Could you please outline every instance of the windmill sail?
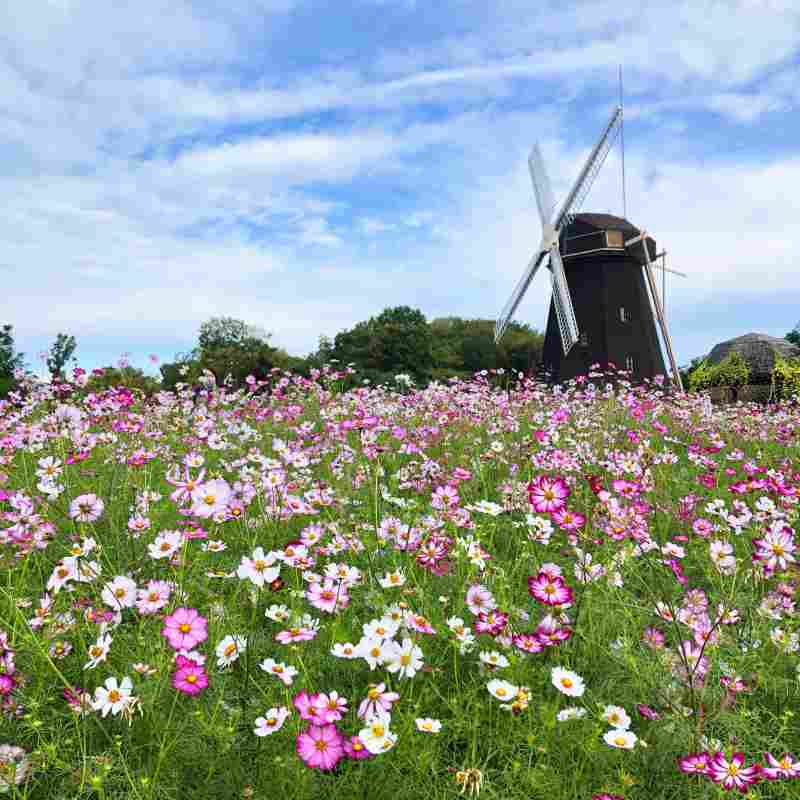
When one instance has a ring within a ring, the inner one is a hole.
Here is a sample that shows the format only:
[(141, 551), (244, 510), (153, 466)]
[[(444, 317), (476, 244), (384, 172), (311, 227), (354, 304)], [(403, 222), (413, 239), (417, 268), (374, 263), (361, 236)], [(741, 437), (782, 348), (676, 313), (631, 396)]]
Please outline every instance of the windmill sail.
[(560, 254), (557, 245), (550, 252), (551, 278), (554, 304), (560, 332), (563, 351), (566, 356), (579, 338), (579, 332)]
[(523, 297), (546, 255), (546, 252), (540, 252), (531, 259), (517, 286), (505, 306), (496, 322), (495, 331), (495, 342), (500, 339)]
[(529, 169), (534, 189), (541, 222), (543, 226), (551, 221), (555, 208), (555, 204), (550, 183), (538, 144), (535, 144), (529, 157)]

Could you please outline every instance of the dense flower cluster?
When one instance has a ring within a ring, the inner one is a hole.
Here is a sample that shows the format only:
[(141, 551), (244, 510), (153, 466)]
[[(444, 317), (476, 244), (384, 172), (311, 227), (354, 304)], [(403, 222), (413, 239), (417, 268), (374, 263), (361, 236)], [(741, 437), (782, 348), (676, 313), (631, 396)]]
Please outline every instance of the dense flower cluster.
[[(705, 397), (667, 397), (658, 384), (634, 388), (617, 373), (609, 384), (599, 371), (557, 392), (524, 377), (501, 391), (485, 375), (399, 394), (386, 388), (335, 389), (350, 374), (325, 368), (308, 379), (275, 371), (266, 394), (255, 379), (241, 392), (186, 386), (145, 400), (126, 388), (87, 394), (77, 377), (65, 387), (34, 387), (0, 406), (0, 531), (11, 609), (19, 621), (0, 633), (0, 711), (17, 720), (27, 705), (55, 730), (65, 712), (87, 722), (88, 755), (102, 752), (110, 737), (149, 725), (154, 750), (175, 739), (154, 726), (178, 724), (197, 737), (280, 759), (289, 751), (292, 769), (325, 771), (333, 782), (352, 770), (379, 768), (419, 748), (439, 760), (465, 751), (464, 731), (480, 731), (465, 749), (487, 757), (491, 739), (515, 761), (514, 748), (530, 747), (542, 769), (565, 770), (555, 743), (562, 737), (590, 759), (599, 751), (616, 766), (603, 776), (593, 760), (584, 795), (619, 800), (627, 760), (666, 750), (670, 761), (701, 735), (703, 751), (681, 756), (676, 770), (745, 794), (757, 782), (800, 778), (797, 735), (784, 711), (798, 693), (798, 522), (800, 474), (789, 450), (800, 424), (794, 405), (729, 413), (712, 408)], [(0, 744), (0, 791), (35, 774), (26, 750)], [(475, 794), (498, 776), (472, 764), (436, 762), (430, 774), (451, 770), (461, 790)], [(782, 721), (769, 741), (754, 741), (745, 720), (761, 704)], [(154, 755), (136, 747), (131, 768), (150, 780)], [(742, 753), (764, 750), (763, 762), (751, 763)]]

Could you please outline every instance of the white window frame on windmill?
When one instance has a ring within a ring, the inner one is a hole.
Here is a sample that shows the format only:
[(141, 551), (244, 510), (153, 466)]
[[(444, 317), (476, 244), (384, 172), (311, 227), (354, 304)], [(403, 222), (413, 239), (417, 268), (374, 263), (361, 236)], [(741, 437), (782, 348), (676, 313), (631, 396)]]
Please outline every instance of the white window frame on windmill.
[(630, 322), (630, 316), (626, 310), (624, 306), (619, 306), (619, 318), (621, 323), (626, 323)]
[(626, 367), (626, 371), (633, 372), (635, 367), (633, 355), (627, 355), (625, 361)]

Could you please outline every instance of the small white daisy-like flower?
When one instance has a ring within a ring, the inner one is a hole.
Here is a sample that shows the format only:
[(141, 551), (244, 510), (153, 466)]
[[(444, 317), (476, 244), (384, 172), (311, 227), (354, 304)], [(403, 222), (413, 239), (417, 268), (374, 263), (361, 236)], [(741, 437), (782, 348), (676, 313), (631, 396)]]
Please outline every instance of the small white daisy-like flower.
[(222, 639), (216, 648), (217, 662), (218, 666), (222, 667), (226, 667), (230, 665), (238, 659), (240, 654), (247, 647), (247, 641), (244, 637), (229, 635)]
[(289, 710), (283, 706), (270, 708), (263, 717), (261, 716), (256, 718), (254, 732), (255, 736), (264, 737), (270, 735), (280, 729), (290, 714)]
[(604, 734), (604, 741), (610, 746), (619, 749), (633, 749), (636, 743), (637, 739), (636, 735), (631, 731), (621, 728), (613, 728)]
[(579, 719), (583, 718), (587, 712), (585, 708), (571, 706), (573, 707), (568, 707), (558, 712), (557, 716), (557, 720), (561, 722)]
[(508, 659), (500, 653), (495, 651), (488, 652), (483, 650), (479, 655), (479, 659), (487, 668), (491, 669), (506, 668), (509, 664)]
[(518, 691), (518, 687), (504, 680), (495, 679), (488, 682), (487, 689), (494, 697), (502, 702), (511, 702), (516, 696)]
[(439, 720), (430, 718), (418, 718), (415, 720), (417, 729), (422, 732), (431, 733), (439, 733), (441, 729), (442, 725)]
[(602, 717), (606, 722), (614, 728), (624, 729), (628, 729), (631, 723), (631, 719), (623, 708), (617, 706), (609, 705), (604, 708)]
[(344, 643), (335, 643), (330, 651), (335, 657), (347, 659), (354, 659), (359, 657), (356, 646), (349, 642)]
[(583, 679), (573, 671), (567, 670), (561, 667), (554, 667), (551, 671), (551, 681), (554, 686), (565, 695), (573, 697), (578, 697), (582, 696), (585, 690), (585, 685)]

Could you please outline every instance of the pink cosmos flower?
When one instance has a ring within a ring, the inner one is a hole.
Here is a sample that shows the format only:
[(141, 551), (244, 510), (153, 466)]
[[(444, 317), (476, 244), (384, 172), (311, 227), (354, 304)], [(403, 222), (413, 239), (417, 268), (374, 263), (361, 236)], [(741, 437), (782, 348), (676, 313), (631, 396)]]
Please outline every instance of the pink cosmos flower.
[(333, 724), (321, 726), (311, 724), (306, 730), (298, 735), (296, 741), (296, 749), (299, 756), (308, 767), (327, 771), (335, 768), (338, 763), (345, 755), (344, 739), (340, 733)]
[(520, 650), (527, 653), (539, 653), (544, 649), (544, 645), (536, 634), (528, 633), (521, 633), (513, 636), (513, 644)]
[(543, 475), (528, 484), (529, 503), (537, 513), (548, 513), (561, 510), (565, 507), (565, 501), (570, 496), (571, 492), (565, 481), (560, 477), (553, 478)]
[(762, 562), (768, 571), (783, 571), (792, 563), (796, 561), (794, 554), (796, 547), (794, 539), (790, 531), (785, 528), (779, 529), (775, 526), (760, 539), (752, 539), (753, 544), (756, 548), (753, 554), (753, 560)]
[(713, 782), (720, 784), (727, 790), (736, 788), (743, 794), (747, 793), (750, 786), (760, 781), (760, 765), (756, 763), (748, 767), (744, 767), (744, 754), (740, 752), (734, 752), (728, 760), (723, 752), (717, 752), (709, 763), (707, 773)]
[(317, 695), (309, 695), (307, 691), (303, 690), (293, 697), (293, 703), (300, 715), (301, 719), (308, 721), (315, 719), (316, 714), (314, 709), (313, 700)]
[(177, 662), (177, 669), (172, 676), (172, 684), (174, 688), (183, 693), (193, 696), (200, 694), (208, 685), (208, 678), (203, 666), (197, 664), (194, 660), (178, 655), (176, 660)]
[(466, 604), (471, 613), (476, 616), (482, 612), (491, 610), (495, 608), (496, 604), (490, 591), (485, 587), (479, 584), (476, 584), (469, 587), (466, 594)]
[(784, 754), (780, 759), (776, 759), (770, 752), (763, 754), (769, 766), (761, 767), (761, 773), (770, 781), (782, 778), (795, 778), (800, 777), (800, 762), (794, 760), (794, 756), (789, 753)]
[(336, 722), (342, 719), (347, 710), (347, 699), (338, 695), (337, 691), (333, 691), (329, 694), (321, 693), (314, 695), (311, 704), (315, 710), (314, 715), (317, 719), (326, 724)]
[(306, 597), (311, 604), (316, 608), (326, 613), (333, 614), (337, 611), (347, 607), (350, 599), (346, 586), (330, 579), (326, 579), (321, 582), (315, 582), (306, 592)]
[(679, 769), (683, 772), (689, 774), (698, 774), (707, 775), (710, 762), (710, 756), (706, 751), (701, 753), (691, 753), (679, 759), (678, 762)]
[(366, 747), (361, 739), (356, 734), (347, 739), (344, 740), (344, 751), (347, 757), (353, 760), (364, 760), (372, 757), (373, 755)]
[(150, 580), (146, 588), (137, 590), (136, 609), (141, 615), (154, 614), (166, 605), (171, 594), (172, 588), (171, 584), (165, 581)]
[(94, 494), (85, 494), (77, 497), (70, 503), (69, 514), (72, 519), (81, 522), (85, 522), (89, 523), (94, 522), (102, 515), (104, 508), (104, 502)]
[(541, 572), (536, 578), (528, 577), (528, 590), (530, 595), (538, 601), (550, 606), (567, 606), (572, 604), (573, 598), (573, 592), (561, 577), (554, 578)]
[(653, 649), (662, 649), (665, 645), (666, 637), (659, 629), (652, 627), (648, 627), (643, 631), (642, 638), (642, 642)]
[(197, 517), (209, 518), (225, 510), (232, 494), (231, 488), (225, 479), (214, 479), (196, 486), (191, 496), (193, 502), (192, 511)]
[(397, 692), (387, 692), (385, 683), (378, 684), (371, 684), (366, 697), (359, 706), (357, 716), (363, 719), (369, 719), (374, 716), (379, 716), (382, 714), (389, 713), (394, 703), (401, 698)]
[(316, 636), (316, 631), (310, 628), (301, 627), (291, 628), (291, 629), (279, 632), (275, 637), (277, 641), (283, 644), (290, 644), (294, 642), (308, 641), (313, 640)]
[(652, 721), (658, 720), (660, 719), (660, 715), (656, 710), (649, 706), (644, 704), (638, 704), (637, 707), (638, 713), (643, 717)]
[(475, 632), (488, 634), (492, 636), (496, 636), (500, 634), (506, 626), (508, 622), (508, 615), (495, 609), (487, 612), (483, 612), (479, 614), (477, 619), (474, 623)]
[(165, 625), (161, 632), (166, 637), (169, 644), (175, 650), (185, 649), (190, 650), (208, 638), (207, 629), (207, 619), (201, 616), (196, 609), (183, 607), (175, 610), (172, 615), (165, 618)]
[(586, 519), (585, 516), (577, 512), (570, 511), (565, 508), (560, 510), (552, 512), (551, 517), (556, 524), (564, 530), (570, 531), (579, 530), (584, 524)]

